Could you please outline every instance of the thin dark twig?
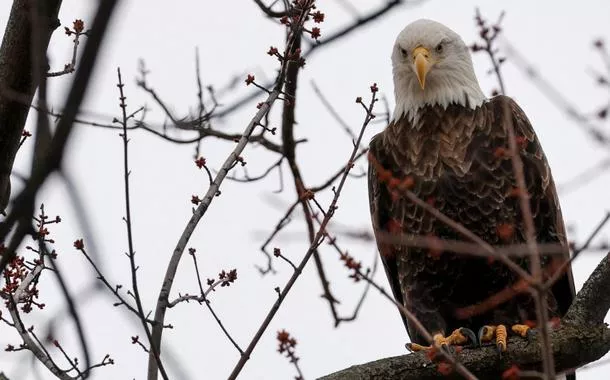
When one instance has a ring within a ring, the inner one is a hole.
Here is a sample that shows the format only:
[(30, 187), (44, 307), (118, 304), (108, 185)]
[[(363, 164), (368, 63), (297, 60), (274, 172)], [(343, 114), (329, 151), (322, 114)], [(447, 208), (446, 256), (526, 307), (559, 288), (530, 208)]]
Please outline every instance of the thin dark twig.
[[(45, 75), (48, 77), (56, 77), (75, 72), (76, 66), (76, 61), (77, 57), (78, 47), (80, 43), (80, 38), (82, 35), (86, 36), (89, 34), (89, 30), (85, 32), (74, 29), (74, 31), (71, 31), (66, 27), (67, 33), (74, 34), (73, 46), (73, 50), (71, 60), (72, 61), (66, 64), (63, 70), (54, 72), (50, 72)], [(78, 20), (74, 23), (76, 27), (76, 23), (81, 20)]]
[(501, 31), (501, 23), (505, 14), (502, 10), (495, 24), (488, 25), (486, 20), (482, 18), (479, 8), (477, 6), (475, 17), (476, 22), (479, 28), (479, 35), (483, 42), (483, 45), (473, 44), (471, 48), (474, 52), (479, 51), (484, 51), (488, 56), (492, 65), (492, 69), (496, 76), (501, 94), (506, 94), (506, 92), (503, 78), (500, 71), (500, 67), (504, 60), (503, 58), (497, 58), (497, 49), (495, 45), (495, 42)]
[[(496, 259), (501, 256), (516, 257), (523, 257), (531, 255), (527, 246), (528, 245), (523, 243), (492, 246), (495, 252), (490, 252), (476, 243), (467, 242), (459, 240), (443, 239), (433, 236), (427, 236), (407, 234), (397, 234), (381, 231), (377, 231), (377, 237), (379, 242), (397, 244), (407, 247), (413, 247), (431, 249), (456, 253), (473, 256)], [(558, 243), (538, 243), (539, 253), (547, 255), (564, 255), (566, 251), (565, 245)], [(601, 244), (597, 246), (588, 245), (575, 247), (574, 251), (595, 250), (605, 251), (608, 244)], [(371, 237), (364, 235), (352, 235), (355, 237), (368, 241)]]
[[(111, 285), (88, 253), (84, 246), (77, 243), (74, 244), (78, 246), (77, 249), (80, 251), (96, 273), (97, 274), (96, 278), (118, 299), (118, 302), (113, 305), (118, 306), (124, 305), (126, 308), (137, 316), (140, 317), (139, 311), (126, 301), (124, 297), (119, 293), (120, 286), (113, 286)], [(147, 318), (146, 321), (151, 324), (156, 323), (152, 320)], [(172, 327), (170, 325), (165, 327)]]
[[(60, 351), (63, 355), (65, 359), (69, 364), (71, 368), (66, 372), (68, 372), (74, 370), (77, 374), (77, 378), (85, 378), (89, 376), (83, 376), (83, 374), (80, 370), (77, 365), (67, 353), (59, 342), (56, 342), (56, 346)], [(40, 342), (39, 340), (39, 344), (43, 344)], [(36, 339), (38, 340), (37, 336)]]
[(271, 171), (277, 168), (279, 169), (285, 157), (283, 155), (280, 159), (267, 168), (264, 172), (259, 175), (252, 177), (245, 173), (244, 178), (240, 178), (235, 176), (227, 176), (227, 178), (236, 182), (240, 182), (244, 183), (253, 182), (260, 180), (266, 177), (271, 173)]
[[(60, 269), (56, 264), (54, 260), (50, 260), (51, 266), (55, 274), (67, 304), (79, 338), (80, 344), (82, 348), (85, 361), (85, 368), (90, 369), (91, 365), (87, 341), (81, 319), (67, 287)], [(47, 251), (46, 244), (43, 240), (40, 244), (41, 250)], [(84, 371), (83, 378), (88, 378), (90, 374), (88, 370)]]
[[(323, 183), (320, 185), (313, 187), (309, 188), (309, 190), (315, 193), (328, 188), (329, 187), (338, 179), (345, 170), (345, 166), (341, 168), (336, 172), (336, 173)], [(362, 150), (355, 156), (354, 161), (354, 163), (364, 156), (365, 156), (368, 151), (368, 148), (366, 148)]]
[(120, 122), (123, 127), (122, 135), (124, 160), (123, 161), (124, 179), (125, 213), (126, 211), (125, 221), (127, 230), (128, 256), (130, 264), (132, 285), (133, 293), (137, 308), (139, 318), (150, 344), (150, 351), (154, 357), (159, 370), (165, 380), (169, 379), (160, 357), (159, 346), (153, 342), (152, 335), (148, 325), (146, 315), (144, 311), (138, 285), (137, 272), (138, 267), (135, 261), (135, 254), (132, 230), (130, 183), (129, 179), (130, 175), (129, 163), (128, 146), (129, 140), (127, 134), (127, 121), (128, 121), (126, 108), (127, 106), (125, 102), (126, 98), (123, 91), (124, 85), (122, 81), (120, 68), (117, 68), (119, 95), (120, 93), (120, 106), (122, 114), (122, 119)]
[[(51, 355), (50, 353), (43, 343), (38, 337), (34, 330), (34, 326), (31, 326), (28, 330), (29, 335), (33, 338), (37, 345), (42, 350), (43, 350), (45, 355), (51, 360)], [(69, 370), (67, 371), (62, 369), (62, 371), (65, 375), (69, 375)]]
[(293, 269), (296, 272), (298, 269), (294, 263), (292, 261), (282, 254), (280, 249), (279, 248), (275, 248), (277, 249), (274, 249), (274, 256), (281, 258), (283, 260), (289, 264)]
[[(168, 105), (164, 102), (153, 88), (149, 86), (146, 80), (146, 76), (149, 72), (141, 65), (140, 72), (141, 77), (137, 81), (138, 86), (151, 95), (155, 102), (160, 106), (175, 128), (188, 131), (195, 131), (198, 133), (197, 137), (187, 140), (180, 140), (169, 137), (165, 132), (159, 132), (150, 127), (145, 128), (141, 126), (148, 131), (166, 139), (172, 142), (185, 143), (191, 143), (198, 142), (207, 137), (214, 137), (233, 142), (238, 141), (242, 135), (233, 133), (227, 133), (214, 129), (209, 125), (209, 121), (215, 115), (217, 103), (212, 91), (210, 94), (214, 102), (214, 107), (209, 111), (194, 120), (189, 120), (193, 118), (178, 119), (170, 109)], [(249, 141), (258, 143), (271, 151), (282, 154), (284, 150), (280, 146), (265, 138), (263, 134), (253, 136), (249, 136)], [(257, 125), (262, 125), (259, 120)], [(203, 127), (202, 122), (207, 122)]]
[(256, 266), (260, 273), (264, 275), (269, 272), (275, 273), (273, 267), (271, 254), (267, 251), (267, 247), (275, 237), (291, 220), (291, 216), (295, 208), (299, 205), (300, 201), (298, 198), (288, 209), (280, 220), (279, 220), (274, 229), (262, 245), (260, 249), (267, 257), (267, 268), (263, 268), (259, 266)]
[(554, 105), (577, 123), (584, 131), (588, 133), (592, 140), (604, 146), (610, 145), (610, 137), (603, 131), (591, 123), (588, 118), (576, 109), (572, 102), (567, 99), (563, 93), (553, 86), (551, 82), (543, 78), (540, 74), (510, 42), (504, 38), (502, 41), (507, 54), (510, 58), (510, 62), (514, 64), (527, 75), (527, 76), (533, 83)]
[(583, 245), (579, 248), (574, 251), (569, 260), (565, 261), (556, 271), (550, 279), (545, 283), (544, 288), (548, 290), (571, 266), (574, 260), (583, 252), (588, 249), (591, 243), (603, 228), (610, 220), (610, 212), (607, 212), (606, 214), (590, 234)]
[[(336, 327), (341, 322), (350, 322), (356, 320), (364, 302), (368, 294), (371, 284), (367, 282), (361, 295), (355, 307), (351, 316), (347, 317), (341, 317), (336, 323)], [(374, 254), (373, 265), (371, 269), (369, 274), (371, 277), (375, 275), (378, 266), (379, 256), (375, 250)]]
[(262, 0), (253, 0), (254, 2), (260, 9), (262, 11), (269, 17), (274, 18), (280, 18), (284, 16), (288, 15), (288, 10), (280, 11), (275, 11), (271, 10), (272, 6), (266, 6), (263, 2)]
[(198, 284), (201, 296), (203, 297), (203, 302), (206, 306), (218, 324), (225, 335), (241, 355), (243, 351), (237, 343), (232, 337), (227, 330), (224, 325), (211, 306), (210, 301), (207, 297), (202, 284), (200, 273), (196, 256), (193, 252), (192, 256)]
[(558, 190), (562, 195), (567, 194), (576, 190), (599, 178), (606, 171), (610, 170), (610, 157), (607, 157), (598, 162), (594, 165), (584, 170), (567, 181), (563, 183), (558, 185)]
[[(368, 292), (371, 285), (368, 281), (364, 289), (362, 294), (351, 316), (347, 317), (338, 317), (335, 321), (335, 327), (339, 326), (340, 322), (350, 322), (356, 319), (361, 308), (368, 293)], [(337, 238), (332, 236), (328, 232), (326, 228), (324, 232), (330, 245), (342, 256), (344, 252), (339, 246), (337, 242)], [(368, 275), (372, 276), (376, 273), (378, 261), (379, 257), (375, 251), (373, 266)], [(320, 226), (321, 222), (320, 220), (314, 213), (314, 217)]]
[(353, 141), (357, 138), (349, 126), (338, 113), (337, 111), (325, 96), (317, 85), (313, 79), (312, 79), (310, 83), (315, 93), (322, 103), (327, 110), (335, 120), (352, 140)]
[(197, 95), (198, 103), (198, 120), (202, 121), (205, 114), (206, 114), (206, 110), (203, 99), (203, 92), (201, 76), (200, 69), (200, 65), (199, 50), (200, 49), (196, 48), (195, 60), (196, 72), (196, 76), (198, 91)]

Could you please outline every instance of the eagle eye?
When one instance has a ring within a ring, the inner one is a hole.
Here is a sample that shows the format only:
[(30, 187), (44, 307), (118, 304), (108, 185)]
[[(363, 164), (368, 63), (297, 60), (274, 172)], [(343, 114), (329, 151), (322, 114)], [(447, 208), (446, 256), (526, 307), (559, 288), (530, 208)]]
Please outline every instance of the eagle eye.
[(402, 48), (400, 48), (400, 52), (403, 57), (406, 57), (407, 56), (407, 52), (406, 49)]
[(438, 44), (435, 49), (437, 53), (442, 53), (443, 51), (443, 49), (444, 47), (442, 42)]

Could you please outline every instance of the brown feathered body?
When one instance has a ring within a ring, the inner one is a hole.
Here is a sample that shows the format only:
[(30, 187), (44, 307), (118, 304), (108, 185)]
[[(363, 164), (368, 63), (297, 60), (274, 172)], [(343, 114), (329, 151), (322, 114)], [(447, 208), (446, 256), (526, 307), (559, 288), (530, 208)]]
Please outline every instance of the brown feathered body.
[[(505, 109), (509, 110), (522, 161), (538, 243), (560, 243), (567, 248), (566, 235), (556, 191), (547, 161), (536, 135), (523, 111), (508, 97), (496, 96), (475, 109), (455, 104), (446, 107), (426, 106), (411, 120), (405, 117), (393, 121), (385, 130), (374, 137), (370, 144), (369, 191), (372, 220), (381, 257), (395, 298), (416, 316), (431, 333), (441, 332), (447, 334), (458, 327), (468, 327), (475, 331), (485, 324), (513, 324), (536, 319), (534, 301), (528, 293), (522, 293), (481, 313), (464, 316), (457, 315), (456, 310), (475, 305), (484, 305), (490, 298), (511, 287), (519, 278), (512, 270), (497, 260), (424, 248), (417, 248), (385, 239), (386, 234), (409, 236), (431, 236), (442, 239), (468, 241), (464, 237), (392, 188), (387, 178), (380, 178), (378, 167), (391, 174), (391, 178), (412, 183), (410, 191), (493, 246), (525, 243), (526, 236), (508, 144), (508, 132), (504, 120)], [(549, 313), (551, 317), (564, 315), (574, 296), (574, 284), (569, 270), (553, 287), (548, 296)], [(428, 343), (402, 316), (412, 341), (421, 344)], [(511, 258), (526, 270), (529, 266), (528, 259), (524, 256)], [(543, 264), (548, 265), (550, 257), (542, 256)]]

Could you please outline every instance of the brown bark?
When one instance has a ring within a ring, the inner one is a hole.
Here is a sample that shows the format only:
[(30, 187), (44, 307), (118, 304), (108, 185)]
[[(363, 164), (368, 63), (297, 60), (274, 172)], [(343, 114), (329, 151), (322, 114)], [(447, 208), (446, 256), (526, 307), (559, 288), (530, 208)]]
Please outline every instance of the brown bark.
[(53, 31), (59, 24), (58, 15), (62, 0), (45, 0), (44, 6), (40, 7), (42, 13), (38, 18), (39, 22), (35, 25), (31, 22), (32, 16), (31, 4), (37, 4), (32, 0), (14, 0), (0, 50), (0, 211), (4, 210), (10, 196), (10, 177), (21, 134), (25, 124), (32, 99), (36, 90), (37, 84), (34, 78), (36, 55), (33, 40), (34, 32), (41, 31), (38, 41), (40, 51), (46, 51)]

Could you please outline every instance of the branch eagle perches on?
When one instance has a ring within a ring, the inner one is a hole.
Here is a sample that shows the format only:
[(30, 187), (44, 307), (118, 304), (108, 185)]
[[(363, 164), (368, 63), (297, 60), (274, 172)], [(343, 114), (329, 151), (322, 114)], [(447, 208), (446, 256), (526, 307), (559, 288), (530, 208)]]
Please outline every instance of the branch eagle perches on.
[[(550, 333), (557, 372), (569, 371), (599, 359), (610, 350), (610, 328), (604, 323), (604, 319), (610, 308), (610, 292), (601, 290), (610, 289), (610, 253), (604, 257), (585, 283), (559, 326)], [(502, 374), (514, 365), (521, 370), (541, 370), (542, 362), (538, 330), (535, 330), (530, 342), (518, 337), (510, 339), (507, 352), (500, 358), (494, 346), (488, 346), (472, 349), (465, 349), (455, 357), (464, 365), (479, 378), (502, 378)], [(320, 378), (319, 380), (354, 380), (365, 379), (370, 380), (379, 379), (392, 380), (461, 378), (455, 371), (448, 375), (441, 373), (438, 364), (430, 361), (424, 353), (419, 352), (395, 357), (386, 358), (360, 365), (356, 365)]]

